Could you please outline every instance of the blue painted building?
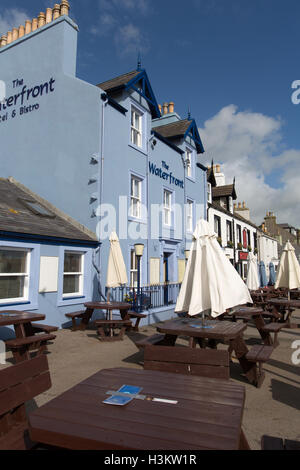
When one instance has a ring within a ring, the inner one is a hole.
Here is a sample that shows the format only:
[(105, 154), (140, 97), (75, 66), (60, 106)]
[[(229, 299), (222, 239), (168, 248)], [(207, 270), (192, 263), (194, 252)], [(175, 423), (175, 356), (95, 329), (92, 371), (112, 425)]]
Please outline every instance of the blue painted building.
[[(141, 265), (141, 283), (154, 295), (147, 322), (167, 318), (172, 312), (185, 266), (185, 254), (197, 219), (206, 215), (206, 169), (201, 163), (201, 155), (204, 151), (195, 121), (190, 118), (182, 120), (175, 111), (172, 103), (159, 108), (146, 71), (141, 68), (95, 85), (82, 81), (76, 77), (78, 27), (67, 15), (63, 15), (7, 44), (1, 43), (0, 54), (1, 79), (6, 83), (6, 100), (0, 104), (0, 174), (2, 178), (14, 177), (28, 188), (80, 223), (96, 236), (102, 246), (95, 259), (101, 272), (101, 281), (104, 292), (109, 248), (109, 236), (112, 230), (117, 231), (128, 272), (129, 285), (135, 288), (137, 281), (137, 265), (134, 250), (135, 243), (142, 242), (145, 247)], [(57, 305), (51, 302), (32, 305), (30, 309), (46, 312), (48, 323), (63, 324), (53, 312)], [(63, 306), (80, 309), (83, 300), (63, 299)], [(113, 293), (119, 301), (124, 297), (124, 291)], [(93, 288), (90, 296), (97, 301), (98, 290)], [(89, 282), (94, 283), (97, 277), (93, 268)]]

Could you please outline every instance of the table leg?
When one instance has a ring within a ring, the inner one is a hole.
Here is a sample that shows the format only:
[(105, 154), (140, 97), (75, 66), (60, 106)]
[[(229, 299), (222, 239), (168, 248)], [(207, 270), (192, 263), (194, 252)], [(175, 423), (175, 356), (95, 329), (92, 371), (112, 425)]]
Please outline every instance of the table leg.
[(85, 312), (83, 317), (82, 318), (80, 323), (77, 328), (77, 329), (81, 330), (85, 330), (88, 325), (89, 322), (93, 314), (94, 310), (93, 308), (87, 308)]
[(241, 427), (240, 441), (239, 446), (239, 450), (251, 450), (251, 449), (248, 442), (246, 437), (242, 428)]
[(270, 333), (268, 332), (263, 331), (262, 328), (266, 325), (264, 320), (262, 316), (260, 315), (253, 317), (253, 320), (256, 327), (265, 345), (273, 346), (273, 341)]
[(250, 383), (257, 384), (258, 382), (258, 377), (256, 363), (251, 362), (247, 360), (246, 355), (248, 351), (247, 345), (246, 345), (242, 336), (237, 338), (230, 341), (229, 349), (235, 352), (236, 358), (238, 359), (243, 371), (247, 378)]

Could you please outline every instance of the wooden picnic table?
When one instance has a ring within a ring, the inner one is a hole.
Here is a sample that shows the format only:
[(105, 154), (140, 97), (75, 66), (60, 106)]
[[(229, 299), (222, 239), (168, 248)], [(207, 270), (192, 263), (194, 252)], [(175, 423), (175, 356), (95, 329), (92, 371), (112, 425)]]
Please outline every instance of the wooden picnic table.
[[(227, 450), (250, 449), (242, 430), (242, 421), (245, 398), (245, 387), (226, 380), (146, 370), (117, 368), (102, 370), (36, 410), (29, 415), (29, 431), (32, 440), (44, 444), (74, 450), (216, 450)], [(108, 396), (107, 391), (116, 391), (125, 384), (142, 387), (141, 393), (149, 399), (134, 399), (125, 406), (115, 406), (102, 403)], [(155, 402), (151, 398), (159, 398), (178, 401), (177, 404)]]
[(122, 319), (127, 319), (126, 316), (131, 307), (131, 303), (119, 302), (101, 302), (95, 301), (97, 302), (88, 302), (84, 304), (86, 310), (84, 315), (81, 321), (82, 329), (85, 329), (89, 322), (95, 310), (104, 310), (109, 313), (110, 317), (113, 310), (118, 310), (120, 313)]
[[(265, 316), (269, 316), (273, 319), (277, 319), (278, 315), (267, 312), (263, 308), (253, 307), (239, 307), (234, 309), (233, 313), (231, 315), (233, 321), (242, 320), (245, 322), (252, 320), (254, 323), (262, 339), (264, 344), (270, 346), (278, 346), (277, 335), (281, 328), (273, 323), (266, 323), (264, 317)], [(275, 340), (272, 339), (271, 333), (275, 333)]]
[(0, 313), (0, 327), (9, 326), (14, 326), (15, 334), (18, 339), (33, 335), (34, 334), (31, 322), (40, 321), (45, 320), (45, 315), (37, 313), (23, 312), (11, 310), (2, 310)]
[(293, 329), (294, 328), (298, 328), (299, 325), (291, 323), (291, 318), (292, 312), (296, 309), (300, 309), (300, 300), (290, 300), (287, 298), (278, 298), (274, 299), (268, 300), (268, 304), (274, 309), (272, 311), (280, 317), (278, 321), (285, 323), (285, 327)]
[[(46, 315), (37, 313), (24, 312), (9, 310), (2, 310), (0, 313), (0, 327), (13, 326), (15, 331), (16, 338), (11, 340), (6, 340), (6, 346), (12, 350), (15, 361), (20, 362), (30, 359), (30, 351), (34, 349), (37, 350), (37, 354), (40, 354), (47, 350), (47, 341), (55, 339), (55, 335), (51, 334), (46, 334), (43, 331), (42, 325), (38, 325), (39, 328), (35, 328), (32, 322), (43, 321)], [(41, 332), (43, 334), (35, 334)], [(53, 329), (57, 328), (48, 327)]]
[(207, 346), (217, 348), (217, 343), (222, 343), (229, 344), (229, 351), (230, 355), (234, 352), (237, 359), (238, 359), (242, 369), (249, 382), (257, 385), (262, 383), (263, 375), (258, 376), (258, 371), (255, 362), (249, 361), (246, 356), (249, 350), (243, 338), (243, 334), (247, 327), (246, 323), (237, 323), (226, 321), (219, 321), (205, 322), (212, 325), (211, 329), (190, 326), (197, 323), (201, 326), (201, 320), (187, 320), (179, 318), (165, 322), (163, 325), (157, 327), (157, 331), (165, 335), (163, 344), (168, 345), (175, 345), (176, 339), (180, 336), (185, 336), (190, 337), (189, 346), (194, 348), (198, 344), (203, 348)]

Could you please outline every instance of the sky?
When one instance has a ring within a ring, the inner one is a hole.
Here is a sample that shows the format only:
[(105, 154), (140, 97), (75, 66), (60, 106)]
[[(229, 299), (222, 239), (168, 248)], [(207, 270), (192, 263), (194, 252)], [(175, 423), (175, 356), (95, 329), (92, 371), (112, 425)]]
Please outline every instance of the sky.
[[(220, 163), (229, 185), (236, 177), (237, 202), (245, 201), (250, 210), (251, 219), (259, 225), (268, 211), (274, 212), (278, 223), (287, 223), (300, 228), (300, 104), (292, 103), (292, 83), (300, 79), (299, 56), (300, 30), (299, 26), (300, 8), (299, 0), (162, 0), (69, 0), (71, 6), (70, 17), (79, 25), (77, 74), (80, 79), (96, 84), (135, 69), (139, 53), (148, 75), (158, 103), (174, 101), (177, 113), (185, 120), (190, 107), (192, 117), (196, 120), (205, 149), (200, 161), (205, 164)], [(0, 32), (5, 33), (14, 26), (19, 26), (54, 4), (56, 0), (13, 0), (9, 3), (0, 0)]]

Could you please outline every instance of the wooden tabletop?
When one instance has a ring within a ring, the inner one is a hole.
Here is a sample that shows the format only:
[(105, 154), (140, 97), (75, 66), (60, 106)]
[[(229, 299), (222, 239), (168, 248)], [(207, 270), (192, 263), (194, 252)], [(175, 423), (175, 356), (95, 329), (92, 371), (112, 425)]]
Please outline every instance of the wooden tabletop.
[(269, 302), (267, 303), (280, 306), (287, 306), (291, 307), (298, 308), (300, 309), (300, 300), (292, 300), (294, 299), (289, 300), (286, 298), (276, 298), (278, 299), (273, 298), (267, 301)]
[(85, 307), (90, 309), (113, 310), (120, 310), (131, 309), (131, 307), (132, 307), (130, 303), (120, 302), (88, 302), (84, 304)]
[(264, 313), (264, 311), (262, 308), (256, 307), (239, 307), (241, 308), (236, 308), (232, 313), (233, 315), (237, 315), (241, 316), (245, 315), (250, 316), (255, 316), (260, 315)]
[[(245, 388), (230, 381), (154, 371), (116, 368), (103, 370), (36, 410), (29, 415), (29, 430), (33, 441), (70, 449), (91, 450), (122, 450), (126, 449), (137, 450), (151, 450), (238, 449), (240, 437), (245, 396)], [(141, 393), (149, 397), (177, 400), (177, 405), (136, 399), (124, 406), (107, 405), (102, 403), (108, 397), (106, 391), (117, 390), (124, 384), (138, 386), (143, 388)]]
[(8, 311), (10, 310), (4, 311), (0, 311), (0, 327), (12, 325), (16, 325), (21, 324), (28, 323), (36, 321), (41, 321), (45, 319), (45, 315), (43, 314), (39, 314), (27, 312), (13, 311)]
[(230, 340), (239, 337), (244, 332), (247, 327), (247, 325), (243, 323), (236, 323), (225, 321), (214, 321), (211, 329), (194, 327), (190, 325), (197, 325), (201, 326), (201, 319), (187, 320), (179, 318), (174, 320), (167, 321), (162, 325), (157, 327), (157, 331), (166, 335), (183, 336), (199, 337), (211, 339)]

